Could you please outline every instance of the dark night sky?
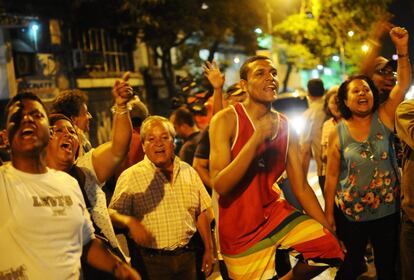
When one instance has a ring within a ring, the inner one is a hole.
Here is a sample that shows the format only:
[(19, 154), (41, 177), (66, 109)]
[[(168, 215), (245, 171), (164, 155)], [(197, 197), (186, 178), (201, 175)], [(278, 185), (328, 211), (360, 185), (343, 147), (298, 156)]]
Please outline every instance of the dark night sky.
[[(409, 32), (410, 39), (409, 40), (409, 46), (411, 61), (414, 61), (414, 0), (394, 0), (390, 7), (390, 11), (394, 16), (391, 21), (394, 25), (405, 27)], [(395, 49), (391, 41), (388, 36), (383, 42), (383, 47), (382, 54), (388, 58), (395, 53)]]

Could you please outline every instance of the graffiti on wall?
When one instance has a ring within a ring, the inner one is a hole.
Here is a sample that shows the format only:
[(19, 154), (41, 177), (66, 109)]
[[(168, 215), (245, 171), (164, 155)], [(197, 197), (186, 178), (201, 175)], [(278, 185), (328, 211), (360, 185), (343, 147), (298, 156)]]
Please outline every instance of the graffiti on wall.
[(59, 93), (59, 89), (56, 83), (56, 78), (59, 72), (59, 64), (56, 58), (53, 54), (41, 53), (34, 54), (33, 58), (30, 54), (17, 53), (14, 55), (16, 71), (16, 80), (18, 92), (31, 92), (39, 96), (43, 100), (51, 100)]

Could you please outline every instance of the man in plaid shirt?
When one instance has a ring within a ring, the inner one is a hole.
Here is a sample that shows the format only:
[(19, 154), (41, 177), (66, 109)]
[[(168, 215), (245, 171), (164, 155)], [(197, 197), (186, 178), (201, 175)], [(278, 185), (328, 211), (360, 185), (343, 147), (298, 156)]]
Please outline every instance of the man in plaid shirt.
[(144, 279), (196, 279), (195, 252), (191, 245), (190, 240), (197, 229), (203, 240), (205, 251), (203, 257), (202, 269), (207, 276), (212, 272), (213, 260), (209, 222), (206, 210), (211, 206), (211, 201), (197, 172), (189, 165), (174, 155), (174, 141), (175, 133), (173, 125), (166, 118), (158, 116), (150, 116), (143, 123), (141, 129), (141, 140), (145, 154), (144, 160), (125, 170), (119, 178), (109, 207), (126, 216), (114, 220), (116, 225), (127, 228), (134, 244), (130, 244), (132, 263), (142, 274)]

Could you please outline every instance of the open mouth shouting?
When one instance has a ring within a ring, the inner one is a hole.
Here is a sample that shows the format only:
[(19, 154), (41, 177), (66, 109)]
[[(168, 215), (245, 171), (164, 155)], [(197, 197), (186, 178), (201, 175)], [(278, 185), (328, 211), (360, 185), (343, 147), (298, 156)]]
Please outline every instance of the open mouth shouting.
[(364, 105), (368, 104), (368, 99), (366, 98), (362, 98), (358, 100), (358, 104), (360, 105)]
[(66, 140), (67, 141), (63, 141), (60, 146), (61, 149), (66, 152), (72, 154), (74, 149), (73, 150), (73, 145), (72, 141)]
[(32, 127), (27, 127), (23, 129), (22, 128), (21, 135), (23, 139), (26, 139), (33, 138), (35, 135), (35, 129)]

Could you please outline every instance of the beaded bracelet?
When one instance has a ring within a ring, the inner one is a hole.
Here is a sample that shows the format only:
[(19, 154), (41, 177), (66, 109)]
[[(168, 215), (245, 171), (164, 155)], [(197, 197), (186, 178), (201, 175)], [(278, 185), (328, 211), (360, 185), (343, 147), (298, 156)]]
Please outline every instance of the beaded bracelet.
[(121, 106), (115, 105), (111, 107), (111, 112), (114, 114), (121, 115), (129, 113), (132, 109), (133, 108), (129, 105), (127, 105)]

